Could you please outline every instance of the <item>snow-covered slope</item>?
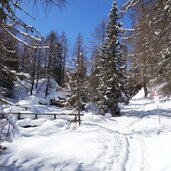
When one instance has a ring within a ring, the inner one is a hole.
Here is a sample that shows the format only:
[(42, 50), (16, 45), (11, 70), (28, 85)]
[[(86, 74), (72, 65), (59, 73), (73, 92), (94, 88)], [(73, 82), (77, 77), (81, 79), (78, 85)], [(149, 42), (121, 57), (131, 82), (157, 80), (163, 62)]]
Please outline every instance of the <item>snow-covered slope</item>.
[[(108, 114), (105, 116), (94, 115), (90, 112), (85, 114), (82, 118), (82, 124), (79, 128), (76, 123), (69, 123), (66, 118), (60, 118), (56, 120), (48, 120), (44, 119), (34, 120), (29, 119), (21, 120), (17, 122), (20, 132), (22, 136), (14, 139), (12, 143), (3, 143), (4, 146), (8, 147), (4, 154), (0, 156), (0, 170), (5, 171), (9, 170), (10, 171), (59, 171), (171, 171), (171, 124), (170, 120), (171, 114), (171, 101), (168, 101), (160, 103), (161, 124), (159, 124), (158, 117), (158, 113), (155, 105), (152, 99), (143, 99), (143, 91), (140, 91), (131, 101), (128, 106), (123, 106), (122, 110), (123, 116), (117, 118), (113, 118)], [(24, 126), (29, 124), (35, 127), (24, 128)]]

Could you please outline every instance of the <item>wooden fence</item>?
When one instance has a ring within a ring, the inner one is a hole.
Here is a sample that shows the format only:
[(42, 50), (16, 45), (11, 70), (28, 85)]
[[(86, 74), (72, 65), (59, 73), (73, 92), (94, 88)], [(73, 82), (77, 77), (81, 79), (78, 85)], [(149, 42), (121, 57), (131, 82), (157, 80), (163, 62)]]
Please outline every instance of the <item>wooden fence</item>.
[[(16, 112), (15, 113), (13, 112), (9, 114), (16, 115), (18, 120), (26, 118), (28, 118), (23, 116), (26, 115), (34, 116), (33, 119), (38, 119), (39, 117), (37, 116), (53, 116), (53, 119), (57, 119), (57, 116), (74, 116), (75, 120), (77, 120), (78, 116), (78, 114), (72, 113), (68, 114), (64, 113), (30, 113)], [(4, 118), (3, 114), (1, 112), (0, 117), (0, 118)], [(80, 116), (83, 116), (83, 114), (80, 114)]]

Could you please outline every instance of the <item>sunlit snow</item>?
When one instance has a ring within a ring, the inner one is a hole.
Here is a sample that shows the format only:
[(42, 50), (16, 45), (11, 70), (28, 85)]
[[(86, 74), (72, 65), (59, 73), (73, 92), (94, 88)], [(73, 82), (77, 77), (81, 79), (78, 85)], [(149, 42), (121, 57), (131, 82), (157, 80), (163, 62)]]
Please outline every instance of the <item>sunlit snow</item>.
[[(142, 89), (131, 101), (129, 105), (125, 106), (121, 106), (123, 116), (113, 118), (109, 113), (104, 116), (97, 115), (91, 112), (85, 113), (83, 117), (81, 126), (79, 127), (77, 123), (71, 123), (65, 118), (59, 118), (55, 120), (41, 119), (36, 120), (28, 119), (19, 120), (17, 123), (21, 136), (15, 137), (12, 143), (5, 142), (2, 145), (7, 147), (7, 150), (1, 155), (0, 166), (0, 170), (5, 171), (55, 171), (171, 171), (171, 125), (170, 121), (171, 113), (171, 101), (160, 102), (161, 125), (160, 123), (159, 125), (156, 107), (152, 98), (144, 99)], [(33, 104), (29, 98), (30, 105)], [(27, 125), (31, 126), (26, 128)], [(41, 109), (37, 107), (38, 110)]]

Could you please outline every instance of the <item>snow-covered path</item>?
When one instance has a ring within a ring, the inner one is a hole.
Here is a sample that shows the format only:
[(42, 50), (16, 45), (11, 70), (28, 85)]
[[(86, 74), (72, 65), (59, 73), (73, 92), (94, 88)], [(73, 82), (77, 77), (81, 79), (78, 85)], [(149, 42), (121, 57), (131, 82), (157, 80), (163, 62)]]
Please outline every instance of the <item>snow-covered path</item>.
[(154, 104), (152, 100), (142, 98), (141, 92), (131, 101), (130, 105), (122, 107), (123, 117), (113, 118), (108, 115), (104, 116), (92, 115), (92, 113), (86, 113), (83, 119), (82, 125), (79, 127), (74, 124), (68, 125), (66, 120), (63, 118), (52, 121), (43, 119), (35, 120), (28, 120), (18, 121), (18, 125), (21, 126), (29, 122), (38, 126), (27, 128), (19, 127), (22, 137), (16, 138), (14, 139), (13, 143), (3, 143), (9, 148), (4, 154), (0, 156), (0, 171), (80, 171), (171, 171), (171, 124), (170, 120), (171, 114), (171, 109), (168, 108), (171, 106), (171, 101), (162, 102), (160, 106), (161, 120), (161, 124), (159, 125), (157, 112)]
[(128, 106), (124, 107), (127, 117), (132, 117), (133, 121), (130, 122), (127, 127), (128, 129), (125, 131), (123, 131), (127, 138), (128, 144), (127, 149), (128, 147), (128, 159), (125, 167), (127, 171), (161, 171), (171, 170), (171, 146), (169, 141), (171, 140), (171, 123), (170, 125), (171, 109), (169, 109), (171, 102), (161, 103), (160, 106), (160, 113), (163, 123), (159, 124), (158, 112), (155, 105), (153, 101), (149, 99), (142, 99), (142, 91), (130, 102), (132, 103)]

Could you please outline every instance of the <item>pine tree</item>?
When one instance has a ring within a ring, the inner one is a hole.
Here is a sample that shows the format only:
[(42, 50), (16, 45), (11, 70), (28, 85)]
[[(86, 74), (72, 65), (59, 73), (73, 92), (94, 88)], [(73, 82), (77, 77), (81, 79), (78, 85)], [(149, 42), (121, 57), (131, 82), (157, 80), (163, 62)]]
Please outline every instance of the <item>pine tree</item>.
[(86, 73), (86, 67), (85, 56), (84, 52), (82, 36), (79, 34), (76, 40), (75, 46), (74, 49), (74, 60), (73, 58), (74, 65), (73, 69), (68, 72), (69, 84), (71, 92), (70, 91), (71, 96), (69, 100), (69, 104), (70, 103), (72, 107), (76, 107), (78, 111), (78, 115), (79, 125), (80, 123), (80, 111), (82, 110), (83, 106), (86, 101), (86, 92), (85, 85), (87, 76)]
[(113, 116), (119, 116), (120, 114), (120, 110), (118, 106), (118, 103), (121, 99), (122, 95), (124, 91), (124, 85), (123, 87), (124, 81), (125, 62), (122, 57), (123, 52), (122, 47), (122, 46), (119, 42), (119, 37), (122, 32), (121, 29), (121, 25), (118, 21), (119, 17), (116, 1), (113, 2), (112, 8), (109, 15), (109, 19), (106, 30), (106, 37), (104, 42), (102, 46), (101, 47), (101, 52), (100, 56), (97, 61), (97, 66), (99, 82), (98, 93), (99, 94), (98, 99), (98, 103), (102, 113), (110, 112)]

